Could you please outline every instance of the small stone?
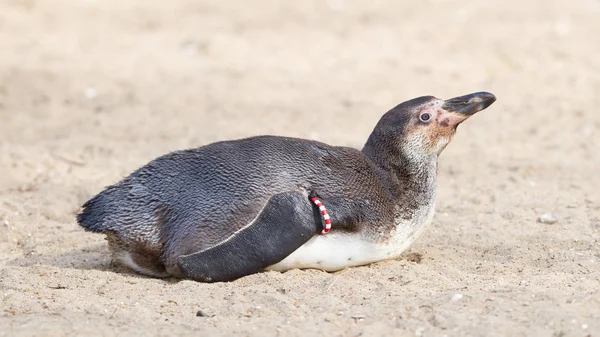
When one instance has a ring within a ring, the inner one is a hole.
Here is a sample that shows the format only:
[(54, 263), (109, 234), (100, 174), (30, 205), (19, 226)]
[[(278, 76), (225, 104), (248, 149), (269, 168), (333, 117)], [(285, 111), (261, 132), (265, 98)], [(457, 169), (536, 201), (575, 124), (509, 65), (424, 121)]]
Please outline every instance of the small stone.
[(540, 215), (538, 219), (538, 222), (546, 224), (555, 224), (558, 220), (556, 216), (552, 214), (549, 213), (545, 213), (545, 214)]
[(354, 323), (361, 321), (362, 321), (366, 318), (365, 317), (364, 315), (355, 315), (350, 317), (356, 322)]
[(198, 54), (199, 47), (197, 43), (193, 41), (186, 41), (181, 44), (181, 51), (184, 53), (192, 56)]
[(85, 89), (84, 93), (85, 97), (89, 99), (93, 99), (93, 98), (97, 97), (98, 93), (96, 89), (92, 87), (89, 87)]
[(463, 298), (463, 294), (457, 293), (453, 295), (451, 300), (454, 302), (458, 301)]
[(196, 314), (196, 317), (206, 317), (206, 314), (199, 310), (198, 310)]

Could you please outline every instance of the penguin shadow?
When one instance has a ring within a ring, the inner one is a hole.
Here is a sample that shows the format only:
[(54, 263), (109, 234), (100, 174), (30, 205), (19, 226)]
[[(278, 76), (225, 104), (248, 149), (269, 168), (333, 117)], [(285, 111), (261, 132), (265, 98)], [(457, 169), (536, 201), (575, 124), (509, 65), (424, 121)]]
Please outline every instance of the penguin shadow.
[[(22, 267), (29, 267), (42, 265), (55, 267), (62, 269), (87, 270), (96, 270), (100, 271), (111, 272), (129, 277), (133, 277), (143, 279), (158, 279), (156, 278), (139, 274), (132, 270), (114, 261), (104, 242), (71, 250), (70, 251), (54, 255), (37, 255), (31, 254), (8, 261), (8, 265)], [(170, 283), (177, 283), (180, 279), (173, 277), (161, 278), (161, 280)]]

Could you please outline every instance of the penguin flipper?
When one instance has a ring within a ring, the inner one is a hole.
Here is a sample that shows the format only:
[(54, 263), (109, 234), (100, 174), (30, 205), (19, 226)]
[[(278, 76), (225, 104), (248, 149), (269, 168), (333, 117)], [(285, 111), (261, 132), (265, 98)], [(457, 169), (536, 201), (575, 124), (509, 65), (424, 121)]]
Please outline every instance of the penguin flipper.
[(204, 282), (219, 282), (232, 281), (236, 279), (259, 271), (282, 260), (305, 243), (321, 230), (321, 224), (320, 213), (313, 207), (305, 193), (298, 191), (294, 191), (274, 195), (268, 201), (257, 217), (247, 225), (219, 244), (197, 253), (181, 256), (177, 260), (177, 264), (184, 277)]

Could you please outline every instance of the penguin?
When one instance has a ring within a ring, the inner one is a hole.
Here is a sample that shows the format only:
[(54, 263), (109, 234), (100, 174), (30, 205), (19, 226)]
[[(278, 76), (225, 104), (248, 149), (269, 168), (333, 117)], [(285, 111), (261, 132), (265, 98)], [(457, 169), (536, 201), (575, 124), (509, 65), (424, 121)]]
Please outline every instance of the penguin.
[(478, 92), (446, 100), (428, 96), (418, 97), (395, 106), (381, 117), (361, 150), (349, 147), (328, 145), (318, 141), (278, 136), (260, 136), (214, 143), (193, 149), (177, 151), (158, 157), (87, 201), (77, 216), (77, 223), (87, 231), (105, 234), (114, 259), (139, 273), (155, 277), (173, 276), (204, 282), (227, 282), (264, 270), (282, 271), (310, 268), (331, 272), (397, 257), (419, 237), (432, 221), (435, 208), (438, 157), (451, 140), (459, 124), (496, 101), (492, 93)]

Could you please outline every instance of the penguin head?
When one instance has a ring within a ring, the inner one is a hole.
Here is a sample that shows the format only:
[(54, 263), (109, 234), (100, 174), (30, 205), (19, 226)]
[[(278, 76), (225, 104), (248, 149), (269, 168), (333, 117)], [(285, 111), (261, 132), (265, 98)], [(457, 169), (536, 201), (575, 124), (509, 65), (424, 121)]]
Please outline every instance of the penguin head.
[(489, 107), (497, 98), (492, 94), (485, 92), (479, 92), (446, 100), (442, 100), (432, 96), (424, 96), (407, 101), (400, 104), (388, 112), (382, 117), (375, 130), (386, 135), (387, 140), (393, 139), (394, 146), (398, 146), (404, 154), (416, 158), (433, 155), (439, 155), (451, 140), (456, 131), (458, 125), (477, 112)]

